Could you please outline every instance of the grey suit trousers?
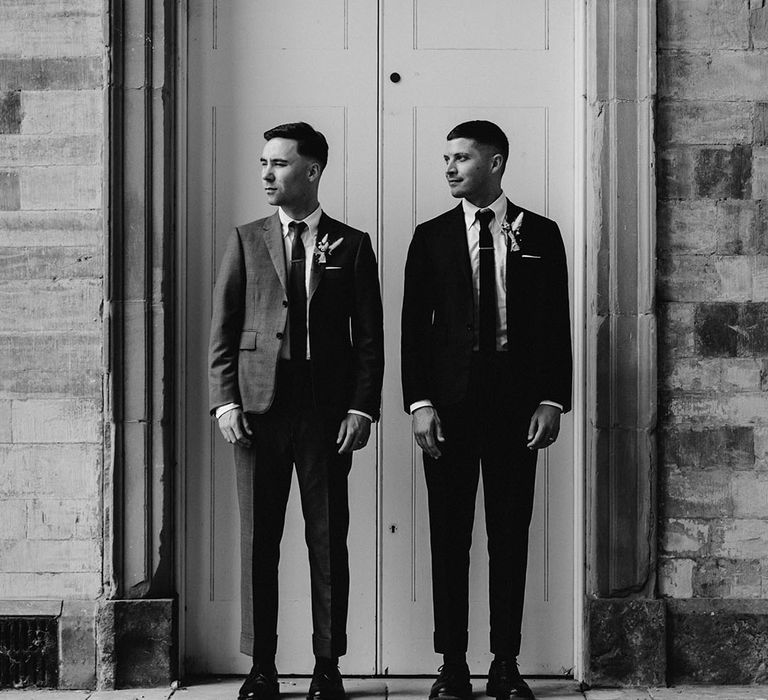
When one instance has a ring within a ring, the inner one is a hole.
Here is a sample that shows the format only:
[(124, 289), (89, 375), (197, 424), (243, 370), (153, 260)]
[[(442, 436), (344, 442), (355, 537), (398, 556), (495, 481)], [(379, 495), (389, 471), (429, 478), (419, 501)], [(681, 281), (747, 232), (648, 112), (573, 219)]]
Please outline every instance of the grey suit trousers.
[(275, 400), (266, 414), (246, 414), (253, 432), (251, 448), (234, 447), (241, 528), (241, 573), (242, 619), (241, 652), (253, 655), (255, 660), (273, 657), (277, 649), (278, 575), (280, 548), (293, 468), (295, 463), (300, 492), (310, 566), (314, 655), (325, 657), (342, 656), (346, 651), (346, 627), (349, 587), (348, 553), (346, 542), (349, 524), (347, 479), (351, 465), (351, 454), (338, 455), (336, 439), (344, 412), (323, 413), (314, 407), (309, 361), (279, 361)]

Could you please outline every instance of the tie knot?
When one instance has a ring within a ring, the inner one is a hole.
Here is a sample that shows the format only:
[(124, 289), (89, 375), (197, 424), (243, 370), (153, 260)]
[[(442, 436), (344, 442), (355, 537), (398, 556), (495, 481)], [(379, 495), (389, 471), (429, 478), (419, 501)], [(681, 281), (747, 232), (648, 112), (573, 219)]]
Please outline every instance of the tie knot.
[(487, 226), (494, 217), (495, 216), (493, 210), (489, 209), (480, 209), (476, 214), (476, 218), (481, 226)]
[(288, 225), (289, 231), (299, 234), (303, 233), (303, 232), (306, 227), (306, 223), (303, 221), (297, 221), (293, 220), (295, 221), (290, 221)]

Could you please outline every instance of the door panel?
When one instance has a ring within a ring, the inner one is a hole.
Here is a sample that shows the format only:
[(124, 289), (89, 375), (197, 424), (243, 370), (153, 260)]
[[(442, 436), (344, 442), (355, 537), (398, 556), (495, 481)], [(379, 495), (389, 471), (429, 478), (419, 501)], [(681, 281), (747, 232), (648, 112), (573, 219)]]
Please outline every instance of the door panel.
[[(232, 226), (274, 213), (263, 196), (259, 163), (265, 130), (279, 123), (302, 120), (310, 122), (327, 136), (331, 151), (320, 192), (325, 211), (370, 232), (376, 245), (377, 144), (370, 125), (376, 123), (376, 51), (377, 20), (375, 4), (338, 1), (319, 4), (291, 0), (280, 3), (280, 12), (263, 0), (232, 0), (216, 2), (197, 0), (190, 3), (188, 182), (186, 365), (188, 396), (186, 410), (187, 609), (186, 654), (189, 672), (247, 672), (251, 661), (239, 653), (239, 526), (232, 451), (212, 425), (207, 412), (206, 357), (212, 286)], [(356, 455), (350, 481), (350, 530), (351, 582), (348, 667), (361, 674), (375, 671), (376, 633), (376, 519), (376, 437)], [(312, 671), (310, 592), (307, 555), (297, 486), (294, 476), (281, 551), (280, 582), (279, 666), (296, 673)]]
[[(401, 404), (399, 346), (402, 276), (406, 252), (415, 224), (455, 205), (444, 181), (442, 156), (446, 132), (461, 120), (485, 118), (498, 122), (510, 137), (511, 154), (503, 186), (511, 199), (559, 221), (570, 262), (573, 258), (573, 10), (571, 0), (378, 0), (331, 0), (321, 3), (304, 0), (189, 0), (187, 207), (184, 346), (185, 388), (186, 627), (185, 640), (188, 673), (247, 672), (250, 660), (239, 653), (239, 526), (231, 448), (221, 439), (207, 412), (207, 341), (215, 276), (231, 227), (273, 213), (262, 193), (259, 161), (265, 129), (285, 121), (307, 120), (327, 135), (331, 153), (319, 194), (327, 213), (370, 232), (378, 252), (385, 309), (386, 366), (382, 420), (370, 445), (355, 455), (350, 480), (350, 531), (351, 581), (349, 651), (343, 662), (344, 673), (432, 673), (438, 660), (433, 652), (429, 549), (423, 469)], [(522, 665), (525, 673), (559, 673), (572, 666), (572, 423), (566, 417), (558, 444), (540, 456), (531, 544)], [(282, 546), (279, 669), (292, 673), (309, 673), (312, 664), (308, 566), (297, 487), (294, 477)], [(472, 556), (471, 607), (471, 660), (476, 674), (487, 669), (487, 569), (482, 499), (479, 492)], [(389, 81), (394, 70), (403, 76), (399, 84)]]
[[(469, 119), (488, 119), (500, 125), (510, 139), (510, 158), (502, 185), (511, 200), (559, 221), (570, 261), (573, 257), (573, 7), (569, 0), (530, 3), (493, 0), (467, 5), (420, 0), (384, 0), (381, 19), (383, 40), (382, 67), (382, 257), (385, 274), (385, 315), (388, 371), (384, 395), (382, 493), (382, 609), (388, 612), (381, 621), (382, 656), (391, 673), (421, 673), (439, 663), (432, 646), (432, 608), (427, 507), (421, 456), (411, 439), (410, 418), (402, 411), (399, 378), (399, 320), (405, 255), (415, 224), (456, 205), (445, 184), (443, 158), (446, 135), (453, 126)], [(565, 417), (557, 445), (540, 454), (530, 548), (523, 649), (520, 660), (524, 673), (559, 674), (571, 668), (573, 652), (572, 463), (573, 426), (570, 415)], [(470, 663), (473, 673), (486, 673), (490, 657), (488, 651), (487, 555), (482, 498), (478, 495), (471, 561)], [(391, 82), (390, 72), (399, 72), (401, 81)]]

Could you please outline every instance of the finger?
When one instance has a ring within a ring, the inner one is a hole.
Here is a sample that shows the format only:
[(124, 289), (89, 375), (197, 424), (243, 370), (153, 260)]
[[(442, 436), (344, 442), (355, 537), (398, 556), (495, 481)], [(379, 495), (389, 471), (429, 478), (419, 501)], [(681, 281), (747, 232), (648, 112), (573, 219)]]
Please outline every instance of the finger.
[(436, 439), (440, 442), (444, 442), (445, 440), (440, 419), (436, 417), (435, 422), (435, 427)]
[(533, 438), (537, 431), (539, 421), (537, 416), (538, 415), (534, 414), (531, 419), (528, 430), (527, 438), (530, 442)]
[(254, 435), (250, 426), (249, 421), (246, 415), (243, 412), (241, 415), (241, 419), (244, 430), (249, 436)]
[(430, 457), (437, 459), (442, 455), (436, 443), (434, 433), (431, 429), (427, 436), (426, 443), (427, 447), (427, 451)]
[(340, 454), (345, 454), (351, 452), (354, 444), (354, 431), (348, 430), (346, 433), (344, 440), (338, 452)]
[(337, 435), (336, 444), (341, 444), (346, 436), (347, 430), (347, 425), (346, 420), (343, 420), (341, 424)]
[(532, 449), (537, 449), (543, 445), (546, 432), (543, 424), (539, 422), (536, 432), (534, 436), (529, 442), (527, 446)]

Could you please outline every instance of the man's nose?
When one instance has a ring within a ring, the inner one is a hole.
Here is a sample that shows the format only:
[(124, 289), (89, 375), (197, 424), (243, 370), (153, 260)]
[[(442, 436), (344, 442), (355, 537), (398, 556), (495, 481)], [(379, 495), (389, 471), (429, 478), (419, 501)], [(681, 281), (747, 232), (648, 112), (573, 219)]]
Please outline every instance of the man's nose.
[(274, 175), (270, 168), (266, 168), (262, 170), (262, 179), (266, 181), (271, 181), (274, 179)]

